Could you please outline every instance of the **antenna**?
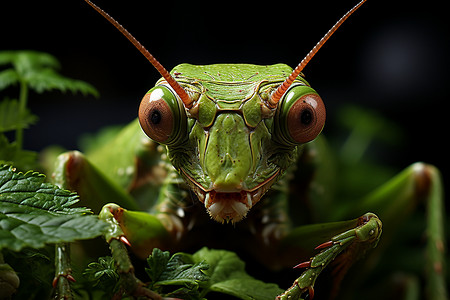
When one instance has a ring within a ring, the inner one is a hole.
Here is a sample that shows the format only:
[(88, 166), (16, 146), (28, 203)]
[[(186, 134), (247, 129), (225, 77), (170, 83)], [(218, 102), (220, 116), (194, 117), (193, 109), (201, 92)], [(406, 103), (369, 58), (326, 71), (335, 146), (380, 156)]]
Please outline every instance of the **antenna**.
[(362, 0), (342, 17), (325, 35), (314, 47), (305, 57), (293, 71), (290, 75), (278, 88), (272, 95), (269, 99), (269, 105), (271, 108), (275, 108), (281, 98), (294, 81), (304, 68), (319, 50), (326, 42), (344, 22), (351, 15), (367, 0)]
[(183, 88), (170, 74), (143, 45), (132, 36), (126, 29), (107, 13), (100, 8), (89, 0), (84, 0), (86, 2), (105, 18), (114, 26), (135, 46), (147, 59), (156, 69), (167, 82), (173, 89), (181, 99), (187, 109), (192, 108), (193, 101)]

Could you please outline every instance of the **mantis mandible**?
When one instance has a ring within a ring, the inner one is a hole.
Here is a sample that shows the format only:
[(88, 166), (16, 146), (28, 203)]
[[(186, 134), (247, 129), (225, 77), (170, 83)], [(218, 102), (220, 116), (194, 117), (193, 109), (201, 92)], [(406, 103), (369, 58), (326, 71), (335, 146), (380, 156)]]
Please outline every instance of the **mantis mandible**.
[[(84, 0), (117, 28), (147, 59), (163, 77), (144, 95), (139, 108), (139, 118), (124, 129), (118, 138), (87, 157), (76, 151), (61, 155), (55, 172), (60, 174), (62, 185), (78, 191), (82, 199), (96, 204), (102, 218), (109, 222), (114, 229), (105, 237), (113, 250), (113, 256), (125, 251), (123, 244), (128, 244), (137, 256), (146, 258), (154, 247), (176, 250), (189, 249), (209, 244), (248, 251), (261, 262), (276, 268), (295, 265), (305, 270), (284, 293), (278, 295), (276, 299), (298, 299), (306, 294), (313, 298), (316, 278), (333, 261), (341, 266), (336, 285), (353, 262), (378, 245), (382, 230), (380, 215), (389, 227), (406, 213), (403, 208), (406, 203), (424, 201), (430, 207), (437, 207), (442, 201), (440, 175), (435, 167), (420, 163), (412, 165), (390, 182), (360, 201), (349, 214), (356, 220), (299, 226), (291, 205), (312, 191), (323, 145), (318, 137), (324, 126), (326, 115), (324, 103), (319, 95), (302, 76), (303, 69), (319, 50), (351, 14), (355, 12), (366, 0), (360, 2), (341, 18), (294, 69), (284, 64), (265, 66), (247, 64), (179, 65), (169, 72), (123, 27), (109, 15), (89, 0)], [(158, 295), (146, 290), (139, 281), (133, 279), (128, 290), (131, 295), (144, 295), (158, 300)], [(298, 254), (314, 244), (317, 253), (305, 262), (298, 264)], [(90, 180), (102, 181), (105, 177), (115, 184), (105, 184), (100, 192), (86, 183)], [(439, 237), (430, 236), (429, 246), (439, 252)], [(119, 266), (122, 276), (134, 277), (132, 268)], [(432, 284), (438, 286), (442, 284), (443, 276), (436, 276)], [(375, 212), (354, 215), (362, 209)], [(141, 129), (149, 138), (143, 136)]]

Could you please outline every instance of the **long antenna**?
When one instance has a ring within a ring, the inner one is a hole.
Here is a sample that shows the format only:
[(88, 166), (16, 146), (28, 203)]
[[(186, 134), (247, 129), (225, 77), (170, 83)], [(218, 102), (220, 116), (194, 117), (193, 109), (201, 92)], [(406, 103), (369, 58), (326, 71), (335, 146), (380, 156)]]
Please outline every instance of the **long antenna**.
[(193, 102), (191, 98), (181, 86), (170, 74), (154, 57), (146, 48), (129, 33), (126, 29), (107, 13), (100, 8), (89, 0), (85, 0), (85, 1), (112, 24), (115, 27), (136, 47), (147, 59), (156, 69), (167, 82), (173, 89), (181, 99), (187, 109), (192, 107)]
[(284, 81), (272, 95), (268, 102), (271, 108), (276, 108), (277, 104), (283, 95), (291, 85), (304, 68), (319, 50), (334, 33), (344, 22), (347, 18), (355, 12), (366, 0), (362, 0), (342, 17), (326, 34), (314, 47), (305, 57), (293, 71), (289, 77)]

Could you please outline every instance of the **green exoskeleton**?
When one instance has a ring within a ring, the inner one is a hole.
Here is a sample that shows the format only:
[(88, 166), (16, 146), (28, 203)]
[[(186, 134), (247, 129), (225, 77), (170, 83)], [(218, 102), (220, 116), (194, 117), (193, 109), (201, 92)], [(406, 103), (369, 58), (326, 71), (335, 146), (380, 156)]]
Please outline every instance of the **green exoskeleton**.
[[(115, 255), (124, 251), (126, 243), (141, 258), (148, 256), (154, 247), (173, 250), (197, 249), (204, 245), (246, 251), (258, 260), (273, 268), (290, 267), (304, 268), (304, 272), (278, 299), (298, 299), (306, 294), (313, 296), (316, 278), (327, 265), (334, 261), (339, 267), (338, 286), (342, 276), (354, 262), (379, 243), (382, 230), (381, 216), (386, 228), (390, 228), (409, 214), (410, 203), (426, 202), (429, 215), (429, 298), (446, 297), (443, 271), (439, 271), (443, 253), (442, 224), (439, 218), (442, 201), (440, 175), (435, 167), (420, 163), (414, 164), (388, 183), (354, 204), (352, 210), (341, 214), (353, 220), (299, 226), (297, 210), (303, 198), (317, 191), (320, 184), (315, 178), (316, 170), (323, 170), (324, 141), (318, 136), (324, 127), (326, 115), (323, 100), (302, 76), (301, 72), (314, 55), (343, 22), (363, 4), (363, 0), (341, 18), (294, 70), (283, 64), (265, 66), (246, 64), (219, 64), (200, 66), (185, 64), (178, 65), (170, 73), (125, 29), (96, 5), (85, 0), (125, 35), (163, 76), (143, 98), (139, 110), (139, 118), (122, 130), (118, 136), (100, 149), (85, 156), (76, 151), (60, 155), (55, 174), (55, 180), (66, 187), (77, 190), (83, 201), (91, 201), (91, 207), (100, 211), (100, 217), (111, 223), (112, 229), (106, 237)], [(144, 295), (157, 300), (159, 296), (145, 288), (134, 276), (131, 264), (126, 259), (118, 263), (119, 271), (129, 284), (128, 292), (133, 295)], [(299, 257), (304, 259), (303, 252), (313, 255), (308, 261), (298, 264)]]

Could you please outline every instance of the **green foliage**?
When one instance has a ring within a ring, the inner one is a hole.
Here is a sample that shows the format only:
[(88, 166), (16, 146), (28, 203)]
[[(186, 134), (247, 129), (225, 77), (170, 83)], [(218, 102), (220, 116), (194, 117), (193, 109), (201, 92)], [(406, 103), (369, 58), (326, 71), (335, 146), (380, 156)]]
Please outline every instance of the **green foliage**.
[(38, 67), (43, 67), (60, 68), (60, 65), (57, 59), (53, 56), (47, 53), (39, 52), (37, 51), (26, 50), (22, 51), (4, 51), (0, 52), (0, 65), (14, 64), (16, 69), (22, 73), (28, 69), (34, 69)]
[(105, 257), (99, 257), (97, 262), (93, 262), (88, 265), (88, 267), (83, 274), (90, 280), (94, 282), (94, 286), (101, 284), (107, 287), (114, 286), (115, 283), (117, 283), (119, 276), (115, 270), (113, 257), (107, 256)]
[[(176, 253), (171, 258), (169, 252), (163, 252), (158, 249), (154, 249), (152, 254), (147, 261), (149, 266), (146, 270), (151, 280), (150, 287), (165, 296), (178, 297), (185, 299), (201, 299), (211, 292), (217, 292), (233, 296), (238, 298), (247, 300), (254, 299), (262, 300), (267, 299), (273, 299), (283, 291), (277, 285), (265, 283), (255, 279), (246, 273), (245, 268), (245, 263), (234, 253), (229, 251), (204, 248), (192, 255), (181, 253)], [(173, 286), (183, 286), (174, 291)], [(167, 290), (167, 286), (172, 286), (171, 290)]]
[(59, 74), (55, 71), (60, 69), (60, 65), (57, 59), (53, 56), (49, 54), (35, 51), (2, 51), (0, 54), (0, 65), (12, 65), (13, 69), (7, 69), (0, 72), (0, 90), (12, 85), (20, 83), (25, 83), (32, 89), (39, 93), (47, 91), (56, 90), (64, 92), (69, 91), (75, 93), (80, 92), (84, 95), (90, 94), (98, 97), (98, 91), (91, 85), (83, 81), (71, 79)]
[(200, 299), (199, 287), (209, 279), (203, 272), (210, 267), (203, 261), (195, 262), (190, 254), (177, 253), (170, 257), (170, 253), (167, 251), (164, 252), (156, 248), (155, 248), (147, 260), (149, 267), (145, 269), (151, 280), (150, 288), (166, 296), (179, 297), (182, 295), (188, 299)]
[[(271, 300), (283, 292), (277, 285), (263, 282), (255, 279), (246, 273), (245, 264), (234, 252), (204, 248), (192, 254), (178, 252), (172, 255), (168, 252), (155, 248), (147, 260), (148, 266), (145, 270), (150, 280), (148, 284), (149, 288), (164, 297), (195, 300), (207, 299), (209, 295), (213, 298), (212, 292), (229, 295), (246, 300)], [(115, 268), (113, 257), (100, 257), (97, 262), (91, 262), (83, 273), (84, 277), (89, 281), (89, 285), (96, 287), (98, 297), (111, 298), (120, 288), (121, 282)], [(102, 295), (98, 294), (101, 290)]]
[(235, 253), (224, 250), (214, 250), (206, 248), (202, 248), (192, 256), (194, 262), (206, 261), (210, 268), (204, 272), (210, 277), (203, 289), (201, 296), (213, 291), (228, 294), (246, 300), (254, 299), (263, 300), (271, 300), (283, 292), (276, 284), (265, 283), (252, 277), (245, 272), (245, 264)]
[(397, 146), (402, 142), (403, 136), (402, 132), (396, 124), (373, 111), (354, 106), (343, 106), (337, 115), (340, 126), (350, 131), (350, 134), (340, 150), (340, 159), (346, 163), (351, 164), (356, 164), (368, 158), (364, 157), (370, 145), (375, 142), (380, 142)]
[[(63, 92), (70, 91), (74, 93), (80, 92), (84, 95), (90, 94), (98, 97), (98, 92), (94, 87), (86, 82), (65, 77), (57, 72), (60, 68), (60, 64), (56, 58), (50, 54), (33, 51), (0, 51), (0, 74), (0, 90), (13, 86), (19, 86), (18, 100), (5, 98), (0, 104), (0, 249), (9, 263), (20, 272), (21, 287), (16, 294), (17, 299), (48, 298), (50, 295), (52, 278), (55, 271), (51, 258), (42, 255), (46, 245), (83, 239), (90, 239), (100, 235), (106, 230), (107, 225), (92, 214), (89, 209), (72, 207), (78, 200), (78, 195), (44, 182), (46, 176), (29, 170), (41, 169), (37, 161), (37, 152), (23, 150), (23, 130), (36, 123), (38, 118), (29, 111), (27, 105), (30, 89), (39, 93), (56, 90)], [(16, 131), (15, 139), (11, 143), (3, 132)], [(0, 293), (0, 298), (9, 296)], [(17, 172), (15, 168), (28, 172)]]
[(63, 92), (70, 91), (74, 93), (80, 92), (84, 95), (90, 94), (98, 97), (98, 91), (90, 84), (80, 80), (75, 80), (61, 75), (56, 72), (60, 69), (60, 64), (56, 58), (50, 54), (34, 51), (0, 51), (0, 66), (9, 65), (13, 67), (0, 71), (0, 91), (12, 85), (19, 85), (19, 100), (4, 100), (0, 104), (0, 133), (5, 131), (16, 130), (16, 139), (18, 152), (22, 149), (23, 139), (23, 129), (36, 122), (38, 118), (27, 109), (28, 95), (28, 88), (40, 93), (47, 91), (57, 90)]
[[(148, 266), (145, 270), (150, 279), (149, 288), (157, 292), (164, 297), (170, 297), (195, 300), (206, 299), (207, 294), (213, 292), (225, 294), (246, 300), (258, 300), (273, 299), (283, 292), (277, 285), (265, 283), (255, 279), (245, 272), (245, 264), (234, 252), (204, 248), (193, 254), (179, 253), (172, 255), (168, 252), (155, 248), (147, 260)], [(118, 290), (120, 282), (119, 276), (115, 271), (113, 258), (109, 257), (100, 257), (97, 262), (90, 263), (84, 274), (91, 284), (102, 290), (107, 297), (111, 297), (114, 291)]]
[[(365, 196), (367, 192), (373, 190), (393, 177), (399, 170), (389, 160), (389, 156), (385, 154), (393, 151), (397, 152), (400, 145), (405, 142), (403, 132), (395, 122), (387, 119), (375, 111), (355, 106), (345, 105), (338, 110), (337, 117), (337, 121), (336, 128), (342, 128), (341, 132), (346, 134), (345, 138), (342, 137), (329, 140), (333, 145), (333, 153), (337, 159), (339, 176), (335, 176), (334, 183), (339, 187), (335, 202), (339, 204), (338, 210), (344, 211), (354, 205), (353, 199)], [(334, 215), (338, 217), (339, 213)]]
[(4, 262), (3, 256), (1, 252), (0, 253), (0, 297), (1, 299), (5, 298), (9, 298), (12, 294), (16, 292), (18, 287), (19, 287), (20, 281), (16, 273), (12, 267)]
[(80, 239), (90, 239), (100, 235), (106, 230), (106, 224), (91, 214), (90, 210), (86, 208), (76, 208), (70, 207), (78, 201), (78, 195), (44, 182), (46, 176), (32, 171), (26, 173), (16, 172), (12, 167), (0, 166), (0, 249), (7, 248), (18, 252), (25, 247), (40, 248), (49, 243), (69, 242)]
[(84, 277), (90, 282), (91, 282), (92, 286), (97, 288), (104, 292), (106, 297), (109, 299), (117, 292), (118, 286), (119, 276), (115, 269), (113, 257), (107, 256), (105, 257), (99, 257), (97, 262), (90, 263), (83, 273)]
[(5, 136), (0, 133), (0, 165), (2, 164), (13, 165), (20, 170), (27, 170), (39, 168), (36, 162), (37, 158), (37, 153), (32, 151), (24, 150), (19, 148), (16, 142), (10, 143)]
[(0, 102), (0, 133), (15, 130), (19, 128), (27, 128), (31, 125), (36, 123), (38, 118), (34, 115), (27, 109), (20, 111), (20, 105), (18, 100), (12, 99), (6, 99)]
[(52, 286), (52, 281), (54, 274), (54, 258), (53, 254), (54, 250), (52, 247), (48, 246), (40, 249), (36, 249), (26, 248), (19, 252), (11, 251), (7, 249), (2, 250), (6, 262), (12, 267), (13, 267), (20, 279), (19, 287), (14, 295), (13, 299), (49, 299)]
[(159, 249), (155, 248), (152, 253), (147, 260), (148, 266), (149, 264), (149, 268), (146, 268), (146, 271), (152, 282), (153, 286), (158, 280), (161, 275), (165, 270), (170, 259), (170, 254), (168, 251), (164, 251), (164, 252)]

